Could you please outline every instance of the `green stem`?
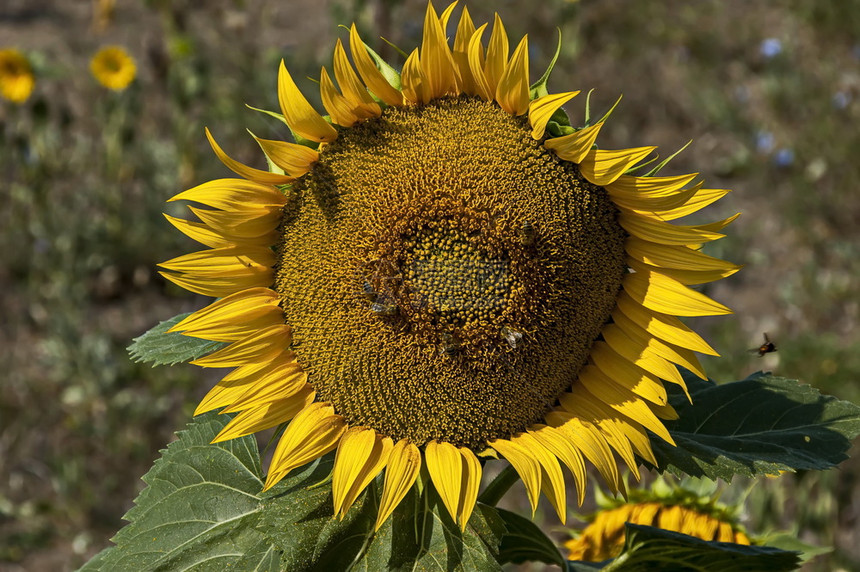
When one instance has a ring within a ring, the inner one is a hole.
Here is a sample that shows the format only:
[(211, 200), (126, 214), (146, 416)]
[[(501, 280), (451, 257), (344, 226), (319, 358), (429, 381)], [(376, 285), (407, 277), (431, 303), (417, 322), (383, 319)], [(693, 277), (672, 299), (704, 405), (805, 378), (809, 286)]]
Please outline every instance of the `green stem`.
[(479, 496), (477, 501), (494, 507), (506, 493), (513, 484), (518, 480), (519, 476), (510, 464), (502, 470)]

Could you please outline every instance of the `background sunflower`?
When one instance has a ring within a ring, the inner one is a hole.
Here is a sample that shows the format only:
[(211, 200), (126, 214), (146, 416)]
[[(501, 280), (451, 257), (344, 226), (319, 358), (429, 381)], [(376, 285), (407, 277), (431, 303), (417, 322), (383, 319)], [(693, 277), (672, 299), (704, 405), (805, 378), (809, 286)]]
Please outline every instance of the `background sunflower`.
[[(156, 370), (129, 364), (123, 347), (156, 320), (199, 307), (200, 301), (166, 288), (149, 270), (169, 251), (179, 255), (190, 246), (158, 223), (162, 204), (175, 190), (220, 175), (200, 134), (200, 124), (219, 124), (219, 141), (248, 163), (260, 152), (244, 131), (245, 124), (264, 139), (284, 137), (253, 113), (237, 115), (236, 101), (274, 110), (272, 65), (285, 56), (296, 78), (315, 74), (329, 54), (337, 24), (358, 19), (361, 30), (375, 29), (399, 45), (415, 45), (421, 30), (403, 24), (421, 22), (424, 1), (369, 3), (359, 12), (351, 2), (277, 4), (260, 0), (246, 3), (244, 8), (154, 2), (119, 6), (105, 36), (83, 40), (91, 20), (88, 3), (44, 2), (45, 9), (34, 18), (27, 2), (12, 0), (0, 19), (0, 34), (11, 43), (43, 51), (70, 75), (49, 101), (35, 100), (32, 115), (16, 115), (13, 106), (0, 106), (3, 134), (0, 164), (4, 172), (3, 255), (3, 368), (10, 373), (1, 399), (4, 441), (2, 558), (30, 569), (62, 569), (95, 552), (115, 529), (140, 476), (194, 405), (188, 394), (206, 385), (191, 368)], [(576, 86), (595, 86), (594, 108), (605, 109), (623, 92), (623, 105), (600, 135), (607, 148), (651, 143), (670, 150), (693, 138), (696, 142), (673, 162), (674, 173), (700, 169), (710, 185), (735, 189), (715, 215), (745, 211), (746, 221), (711, 254), (749, 265), (741, 275), (711, 288), (712, 297), (730, 301), (738, 316), (696, 325), (727, 359), (704, 365), (716, 379), (737, 378), (759, 368), (788, 372), (855, 402), (860, 336), (857, 331), (858, 198), (851, 184), (860, 176), (851, 158), (860, 136), (847, 128), (859, 115), (856, 37), (860, 8), (855, 1), (822, 5), (791, 1), (780, 5), (648, 3), (631, 12), (627, 2), (573, 3), (558, 1), (528, 11), (507, 7), (504, 14), (511, 36), (531, 33), (535, 61), (545, 61), (555, 46), (555, 25), (563, 27), (565, 49), (551, 87), (565, 90), (561, 77), (574, 78)], [(792, 521), (825, 544), (836, 543), (838, 553), (820, 567), (829, 570), (858, 556), (852, 504), (857, 461), (848, 461), (843, 470), (764, 483), (770, 493), (755, 501), (755, 518)], [(106, 153), (103, 117), (92, 111), (98, 97), (84, 71), (93, 47), (105, 39), (148, 57), (140, 63), (148, 94), (117, 128), (117, 143)], [(745, 351), (759, 345), (766, 330), (780, 350), (761, 358)], [(469, 2), (474, 17), (491, 20), (493, 5)], [(394, 50), (377, 41), (380, 52), (391, 59)], [(231, 50), (223, 50), (223, 37), (232, 37)], [(299, 26), (294, 9), (306, 15)]]

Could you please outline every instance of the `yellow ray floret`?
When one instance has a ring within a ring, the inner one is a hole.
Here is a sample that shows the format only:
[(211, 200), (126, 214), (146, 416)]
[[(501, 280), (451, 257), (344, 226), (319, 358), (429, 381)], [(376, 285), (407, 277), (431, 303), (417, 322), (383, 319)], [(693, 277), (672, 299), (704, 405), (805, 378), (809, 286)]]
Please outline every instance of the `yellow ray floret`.
[(381, 108), (373, 99), (349, 62), (341, 40), (339, 38), (336, 43), (333, 62), (333, 69), (336, 80), (346, 99), (353, 107), (353, 113), (361, 120), (379, 116), (381, 112)]
[(550, 502), (562, 524), (566, 523), (566, 492), (564, 480), (559, 463), (555, 455), (542, 445), (541, 441), (526, 431), (510, 439), (537, 460), (541, 471), (541, 490)]
[(640, 196), (663, 197), (672, 196), (685, 187), (697, 177), (698, 173), (664, 177), (642, 177), (623, 175), (605, 187), (613, 198), (634, 198)]
[(536, 139), (541, 139), (545, 132), (546, 127), (553, 114), (567, 102), (578, 94), (578, 91), (550, 94), (533, 100), (529, 103), (528, 114), (530, 124), (532, 127), (532, 138)]
[(422, 68), (418, 49), (416, 48), (408, 57), (405, 62), (401, 74), (403, 98), (413, 104), (424, 104), (429, 102), (432, 98), (429, 83)]
[(223, 297), (248, 288), (259, 287), (266, 287), (272, 284), (273, 276), (271, 272), (250, 273), (243, 275), (225, 276), (196, 276), (170, 272), (159, 272), (160, 275), (188, 291), (211, 297)]
[[(200, 209), (189, 205), (190, 210), (205, 224), (211, 229), (226, 238), (239, 244), (251, 243), (252, 238), (254, 244), (273, 244), (276, 239), (275, 231), (278, 226), (281, 216), (281, 209), (278, 207), (240, 211), (224, 211)], [(254, 248), (253, 244), (248, 244), (248, 248)]]
[(335, 449), (347, 427), (343, 418), (335, 414), (331, 405), (324, 402), (316, 402), (309, 405), (299, 412), (285, 430), (276, 447), (271, 463), (264, 490), (271, 488), (291, 471)]
[(710, 189), (700, 188), (696, 194), (683, 205), (673, 209), (661, 212), (659, 219), (667, 221), (674, 220), (695, 213), (722, 198), (731, 191), (727, 189)]
[(357, 70), (363, 81), (371, 92), (386, 104), (392, 106), (401, 105), (403, 101), (403, 96), (400, 91), (391, 85), (375, 65), (358, 33), (356, 26), (352, 24), (350, 31), (350, 50)]
[(599, 122), (595, 124), (577, 131), (571, 134), (560, 137), (548, 139), (544, 144), (545, 147), (554, 151), (561, 159), (575, 163), (581, 163), (592, 150), (604, 122)]
[(587, 180), (596, 185), (601, 186), (609, 185), (653, 151), (656, 147), (649, 146), (619, 150), (590, 150), (580, 165), (580, 170)]
[(537, 507), (538, 498), (541, 487), (541, 468), (539, 463), (530, 452), (512, 438), (510, 439), (498, 439), (489, 441), (488, 445), (502, 455), (514, 468), (519, 475), (526, 489), (533, 515)]
[(250, 387), (221, 412), (226, 413), (236, 412), (255, 407), (259, 407), (280, 400), (293, 399), (294, 395), (299, 394), (311, 388), (307, 381), (308, 377), (307, 372), (302, 369), (297, 362), (293, 362), (288, 366), (267, 372), (269, 374)]
[(704, 339), (680, 321), (677, 317), (650, 310), (635, 301), (625, 292), (621, 292), (616, 301), (618, 310), (650, 334), (669, 343), (701, 353), (715, 356), (719, 355)]
[(231, 405), (235, 401), (256, 387), (278, 381), (285, 371), (291, 371), (295, 363), (295, 353), (288, 351), (284, 351), (269, 362), (264, 362), (236, 368), (228, 374), (210, 390), (197, 407), (194, 414), (198, 415), (219, 408)]
[(296, 133), (312, 141), (321, 142), (331, 142), (337, 138), (337, 131), (316, 112), (298, 88), (292, 78), (282, 60), (280, 64), (278, 82), (278, 96), (281, 109), (287, 125)]
[(581, 506), (584, 500), (587, 482), (585, 464), (580, 450), (553, 428), (540, 424), (535, 424), (529, 429), (529, 434), (536, 438), (544, 447), (564, 463), (572, 473), (577, 487), (577, 502)]
[(197, 186), (173, 196), (168, 202), (183, 200), (197, 202), (216, 209), (240, 212), (283, 206), (286, 202), (286, 198), (283, 193), (269, 184), (262, 184), (243, 179), (217, 179)]
[[(483, 70), (489, 87), (489, 94), (487, 99), (491, 99), (495, 97), (497, 92), (497, 88), (505, 71), (508, 66), (509, 49), (508, 38), (504, 25), (497, 12), (494, 17), (493, 29), (488, 46)], [(484, 30), (482, 26), (479, 31)]]
[(203, 367), (217, 368), (235, 367), (271, 361), (281, 353), (284, 349), (289, 347), (291, 340), (291, 328), (284, 324), (267, 327), (257, 332), (253, 335), (231, 344), (208, 355), (193, 361), (190, 363)]
[(660, 244), (685, 246), (691, 244), (698, 244), (717, 240), (726, 236), (717, 232), (705, 229), (701, 226), (687, 226), (675, 225), (622, 211), (619, 216), (619, 224), (633, 236), (648, 241)]
[(604, 341), (596, 341), (592, 347), (590, 356), (598, 368), (613, 382), (629, 390), (644, 399), (658, 405), (665, 405), (667, 401), (666, 391), (659, 379), (636, 366), (620, 355)]
[[(206, 127), (205, 132), (211, 146), (216, 155), (222, 163), (237, 174), (249, 180), (257, 183), (271, 185), (286, 184), (296, 180), (292, 177), (266, 171), (247, 166), (229, 157), (217, 143), (214, 138)], [(176, 200), (175, 196), (172, 200)]]
[(464, 6), (456, 32), (455, 37), (453, 51), (452, 55), (459, 79), (460, 83), (459, 90), (463, 93), (474, 96), (481, 95), (477, 89), (473, 75), (470, 68), (469, 59), (469, 42), (476, 30), (467, 8)]
[(623, 283), (623, 289), (632, 299), (648, 309), (665, 314), (671, 314), (677, 316), (703, 316), (732, 314), (731, 310), (725, 306), (692, 289), (688, 288), (679, 282), (658, 272), (636, 272), (625, 276)]
[(527, 36), (524, 36), (515, 50), (507, 67), (499, 80), (496, 90), (496, 100), (502, 109), (514, 116), (524, 115), (529, 109), (530, 98), (529, 93), (529, 64)]
[(256, 288), (243, 291), (219, 300), (188, 316), (167, 331), (172, 332), (178, 331), (190, 336), (217, 341), (231, 342), (236, 341), (266, 326), (283, 323), (283, 314), (278, 306), (279, 296), (269, 288)]
[(468, 50), (467, 54), (469, 67), (474, 85), (475, 94), (485, 100), (492, 100), (494, 97), (495, 89), (490, 83), (485, 71), (485, 63), (483, 55), (483, 47), (481, 41), (483, 33), (488, 24), (482, 24), (472, 35), (469, 41)]
[(613, 494), (624, 490), (624, 486), (619, 474), (613, 455), (604, 437), (595, 426), (569, 413), (553, 410), (546, 414), (546, 421), (549, 426), (561, 432), (564, 438), (573, 443), (594, 466), (603, 477)]
[(338, 91), (331, 79), (325, 67), (321, 68), (320, 89), (321, 98), (323, 105), (328, 112), (333, 123), (346, 127), (350, 127), (358, 121), (359, 117), (355, 112), (355, 107), (342, 95)]
[(213, 248), (217, 248), (234, 245), (242, 240), (240, 239), (231, 237), (229, 238), (215, 231), (204, 224), (174, 217), (163, 213), (163, 216), (176, 228), (181, 232), (190, 238), (206, 246)]
[(311, 168), (319, 159), (319, 153), (315, 150), (303, 145), (280, 141), (263, 139), (254, 137), (267, 157), (276, 165), (287, 173), (290, 177), (300, 177), (308, 172)]
[(315, 391), (307, 384), (304, 388), (290, 396), (278, 400), (265, 403), (242, 412), (235, 416), (213, 440), (213, 442), (220, 442), (237, 438), (277, 426), (290, 420), (313, 403), (315, 396)]
[(270, 248), (262, 247), (227, 246), (226, 247), (195, 252), (177, 257), (163, 263), (159, 265), (169, 270), (197, 275), (214, 277), (242, 275), (242, 274), (271, 272), (271, 267), (275, 264), (274, 255)]
[(649, 335), (646, 331), (621, 312), (613, 312), (613, 322), (630, 340), (632, 345), (644, 352), (652, 352), (666, 360), (685, 368), (692, 372), (702, 379), (707, 379), (702, 367), (693, 352), (687, 349), (669, 344)]
[[(420, 54), (420, 65), (422, 72), (422, 76), (426, 85), (424, 95), (429, 98), (425, 103), (431, 99), (439, 98), (447, 94), (456, 92), (458, 81), (453, 57), (447, 43), (444, 29), (436, 14), (431, 2), (428, 2), (424, 20), (423, 39)], [(453, 4), (449, 6), (448, 15), (453, 8)]]
[(418, 476), (421, 465), (421, 454), (418, 448), (405, 438), (396, 444), (390, 452), (378, 514), (374, 530), (378, 530), (411, 488)]
[(471, 450), (463, 447), (457, 447), (449, 443), (434, 440), (427, 443), (425, 447), (425, 459), (430, 476), (446, 508), (453, 518), (459, 525), (461, 530), (465, 530), (468, 520), (475, 505), (482, 473), (481, 466), (477, 458)]
[(647, 347), (642, 347), (628, 336), (615, 324), (607, 324), (601, 333), (607, 344), (617, 353), (630, 363), (635, 365), (661, 379), (683, 386), (684, 382), (676, 367)]
[(338, 446), (334, 465), (332, 487), (335, 515), (342, 519), (350, 507), (371, 481), (380, 473), (387, 463), (393, 446), (392, 439), (378, 435), (373, 429), (357, 427), (346, 430)]

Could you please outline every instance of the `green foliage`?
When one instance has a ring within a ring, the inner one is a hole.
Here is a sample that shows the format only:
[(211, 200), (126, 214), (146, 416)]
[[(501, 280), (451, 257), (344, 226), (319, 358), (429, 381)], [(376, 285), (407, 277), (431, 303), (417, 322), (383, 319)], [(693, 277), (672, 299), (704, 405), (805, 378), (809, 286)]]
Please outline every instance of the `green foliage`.
[(527, 561), (534, 561), (557, 565), (564, 568), (565, 562), (552, 540), (547, 537), (533, 521), (516, 513), (502, 509), (496, 509), (507, 530), (501, 541), (499, 558), (502, 563), (521, 563)]
[(226, 344), (187, 336), (177, 332), (167, 332), (170, 328), (190, 314), (186, 313), (174, 317), (159, 324), (133, 340), (132, 344), (127, 348), (134, 361), (151, 363), (155, 365), (172, 365), (193, 360), (218, 349)]
[(220, 571), (243, 562), (242, 570), (266, 570), (273, 561), (274, 554), (262, 533), (254, 528), (259, 515), (259, 492), (262, 487), (260, 462), (255, 440), (250, 436), (210, 445), (211, 439), (231, 418), (211, 413), (199, 417), (178, 435), (179, 439), (168, 447), (143, 479), (148, 485), (135, 500), (136, 505), (123, 517), (131, 522), (112, 539), (118, 545), (104, 551), (84, 567), (83, 571), (144, 570), (173, 570), (184, 569)]
[(678, 445), (674, 447), (658, 439), (651, 440), (659, 468), (676, 474), (730, 481), (735, 474), (750, 476), (775, 475), (782, 471), (828, 469), (845, 460), (853, 438), (860, 434), (860, 407), (848, 402), (821, 395), (816, 389), (797, 381), (758, 372), (742, 381), (719, 385), (688, 377), (687, 382), (693, 401), (691, 405), (681, 391), (674, 391), (670, 400), (681, 418), (666, 425)]
[(777, 572), (795, 570), (800, 561), (798, 553), (762, 546), (751, 546), (729, 543), (706, 541), (687, 535), (652, 527), (627, 523), (625, 545), (622, 554), (601, 569), (607, 572), (613, 571), (636, 572), (650, 572), (654, 570), (703, 571), (718, 570), (722, 572)]

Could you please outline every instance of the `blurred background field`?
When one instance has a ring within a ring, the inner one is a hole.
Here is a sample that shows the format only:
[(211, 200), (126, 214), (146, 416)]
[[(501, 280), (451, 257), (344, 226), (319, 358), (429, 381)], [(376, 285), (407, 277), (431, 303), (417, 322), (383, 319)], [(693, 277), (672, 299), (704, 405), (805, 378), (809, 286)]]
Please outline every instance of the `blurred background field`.
[[(19, 48), (30, 60), (37, 81), (32, 95), (21, 105), (0, 99), (0, 457), (0, 570), (72, 570), (108, 543), (141, 486), (140, 478), (215, 379), (190, 365), (155, 369), (131, 363), (125, 350), (131, 339), (163, 319), (202, 306), (205, 300), (171, 286), (156, 274), (156, 263), (190, 250), (193, 245), (164, 220), (165, 200), (180, 190), (228, 173), (207, 147), (202, 127), (209, 126), (223, 147), (240, 160), (262, 167), (261, 154), (245, 129), (267, 138), (286, 138), (285, 127), (244, 106), (277, 109), (276, 63), (284, 57), (295, 78), (318, 77), (320, 65), (329, 64), (339, 25), (356, 21), (365, 38), (389, 59), (400, 57), (376, 36), (411, 49), (419, 39), (425, 0), (120, 0), (116, 1), (4, 0), (0, 6), (0, 48)], [(705, 215), (711, 220), (744, 212), (709, 253), (748, 265), (742, 272), (709, 288), (709, 294), (735, 309), (735, 316), (702, 320), (695, 324), (724, 356), (704, 363), (714, 380), (731, 381), (763, 369), (807, 382), (834, 396), (860, 403), (860, 160), (860, 0), (703, 1), (547, 0), (541, 3), (473, 0), (467, 4), (476, 22), (491, 21), (494, 9), (502, 15), (513, 38), (529, 33), (533, 80), (539, 76), (555, 49), (557, 27), (565, 41), (549, 90), (595, 89), (591, 103), (598, 112), (625, 96), (600, 138), (604, 148), (658, 144), (664, 156), (693, 140), (665, 173), (700, 172), (710, 186), (735, 190)], [(753, 486), (743, 517), (751, 533), (788, 529), (810, 543), (836, 547), (806, 566), (808, 570), (860, 569), (860, 456), (827, 473), (787, 475)], [(137, 62), (137, 77), (125, 91), (109, 91), (89, 74), (89, 59), (102, 45), (121, 45)], [(767, 331), (779, 350), (762, 358), (746, 350), (760, 344)], [(582, 123), (583, 94), (566, 106), (575, 124)], [(308, 79), (299, 85), (311, 95), (315, 85)], [(555, 531), (558, 523), (548, 516), (544, 528)]]

